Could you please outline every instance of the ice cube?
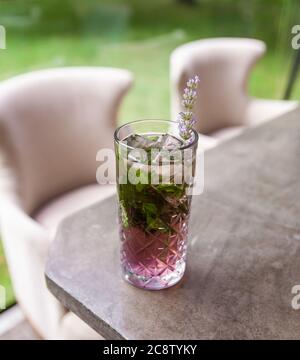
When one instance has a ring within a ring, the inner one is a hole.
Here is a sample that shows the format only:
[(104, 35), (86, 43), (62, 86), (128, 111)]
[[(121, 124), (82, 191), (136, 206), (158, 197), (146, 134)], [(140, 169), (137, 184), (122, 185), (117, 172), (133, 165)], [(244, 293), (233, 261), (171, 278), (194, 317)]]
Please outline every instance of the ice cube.
[(182, 143), (181, 141), (173, 136), (168, 134), (163, 134), (165, 135), (161, 135), (159, 139), (158, 139), (160, 146), (161, 149), (168, 150), (173, 150), (178, 149), (181, 147)]
[(152, 148), (156, 141), (156, 139), (154, 140), (141, 135), (136, 134), (132, 134), (134, 135), (130, 135), (126, 140), (127, 140), (127, 145), (128, 145), (135, 148), (147, 149)]
[(147, 163), (148, 161), (148, 157), (147, 153), (144, 149), (140, 148), (136, 148), (131, 150), (128, 152), (128, 160), (135, 162)]
[(168, 150), (173, 150), (178, 149), (181, 147), (182, 143), (181, 141), (174, 137), (168, 134), (165, 134), (157, 136), (153, 135), (154, 136), (143, 136), (138, 134), (134, 134), (132, 135), (131, 135), (126, 139), (129, 146), (136, 148), (148, 149), (152, 148)]

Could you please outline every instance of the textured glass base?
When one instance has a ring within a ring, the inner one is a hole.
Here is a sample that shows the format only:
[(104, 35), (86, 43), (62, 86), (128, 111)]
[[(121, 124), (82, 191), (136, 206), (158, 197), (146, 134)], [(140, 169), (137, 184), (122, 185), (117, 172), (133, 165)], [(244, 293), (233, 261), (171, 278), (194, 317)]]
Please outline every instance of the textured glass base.
[(131, 284), (137, 287), (149, 290), (159, 290), (168, 288), (175, 285), (180, 281), (184, 274), (186, 265), (184, 260), (177, 262), (175, 270), (164, 275), (148, 277), (135, 274), (131, 272), (127, 269), (123, 267), (123, 275), (125, 280)]

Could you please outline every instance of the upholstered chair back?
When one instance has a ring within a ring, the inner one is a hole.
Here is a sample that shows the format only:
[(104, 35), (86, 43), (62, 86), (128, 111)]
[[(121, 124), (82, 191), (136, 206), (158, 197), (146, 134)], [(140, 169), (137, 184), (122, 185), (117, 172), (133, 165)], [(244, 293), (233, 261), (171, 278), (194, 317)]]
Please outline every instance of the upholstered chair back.
[(230, 126), (243, 125), (245, 121), (245, 115), (250, 99), (247, 93), (247, 86), (250, 70), (257, 61), (265, 52), (265, 44), (261, 41), (253, 39), (231, 38), (219, 38), (196, 41), (186, 44), (176, 49), (171, 56), (171, 81), (172, 103), (172, 118), (175, 119), (177, 114), (181, 109), (181, 97), (186, 81), (193, 76), (198, 75), (201, 81), (199, 86), (198, 97), (195, 109), (195, 113), (198, 119), (197, 129), (200, 133), (208, 134), (224, 127)]
[(97, 167), (96, 156), (97, 151), (102, 148), (113, 148), (113, 132), (116, 126), (118, 109), (122, 98), (129, 88), (132, 82), (132, 77), (130, 73), (124, 70), (107, 68), (60, 68), (33, 72), (4, 81), (0, 85), (0, 146), (6, 167), (12, 175), (16, 192), (26, 212), (32, 212), (50, 199), (74, 188), (96, 181), (96, 171)]

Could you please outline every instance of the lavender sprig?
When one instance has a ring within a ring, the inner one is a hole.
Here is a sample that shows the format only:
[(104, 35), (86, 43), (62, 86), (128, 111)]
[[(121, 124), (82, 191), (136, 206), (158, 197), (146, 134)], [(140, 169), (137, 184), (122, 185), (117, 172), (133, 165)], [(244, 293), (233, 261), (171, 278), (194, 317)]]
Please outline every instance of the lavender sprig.
[(193, 109), (197, 96), (196, 92), (199, 81), (200, 81), (198, 76), (193, 77), (195, 78), (190, 79), (187, 83), (186, 87), (184, 90), (182, 104), (184, 111), (180, 112), (178, 116), (179, 128), (180, 135), (183, 139), (187, 141), (191, 139), (193, 126), (196, 122), (196, 118), (195, 118), (193, 113)]

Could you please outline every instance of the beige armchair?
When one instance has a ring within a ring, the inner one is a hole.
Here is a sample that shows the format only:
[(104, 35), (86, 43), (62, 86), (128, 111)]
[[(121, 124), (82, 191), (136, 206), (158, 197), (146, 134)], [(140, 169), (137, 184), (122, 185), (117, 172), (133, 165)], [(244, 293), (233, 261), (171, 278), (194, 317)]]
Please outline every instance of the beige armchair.
[(258, 60), (265, 53), (266, 47), (264, 42), (255, 39), (235, 38), (217, 38), (192, 42), (175, 49), (171, 56), (170, 63), (170, 70), (172, 101), (171, 108), (173, 120), (181, 109), (181, 95), (187, 79), (197, 74), (201, 81), (195, 111), (198, 121), (196, 127), (199, 132), (219, 140), (226, 139), (238, 134), (246, 127), (256, 125), (280, 115), (297, 107), (298, 103), (294, 101), (268, 100), (251, 98), (247, 93), (247, 87), (250, 71)]
[(33, 72), (4, 81), (0, 85), (0, 150), (3, 160), (0, 175), (0, 229), (17, 299), (34, 328), (45, 338), (83, 339), (100, 337), (74, 315), (61, 306), (45, 287), (44, 270), (48, 248), (53, 238), (59, 221), (68, 214), (110, 195), (115, 190), (113, 185), (96, 185), (96, 154), (99, 149), (113, 146), (113, 132), (116, 125), (117, 113), (121, 100), (132, 84), (132, 76), (128, 71), (108, 68), (63, 68)]

